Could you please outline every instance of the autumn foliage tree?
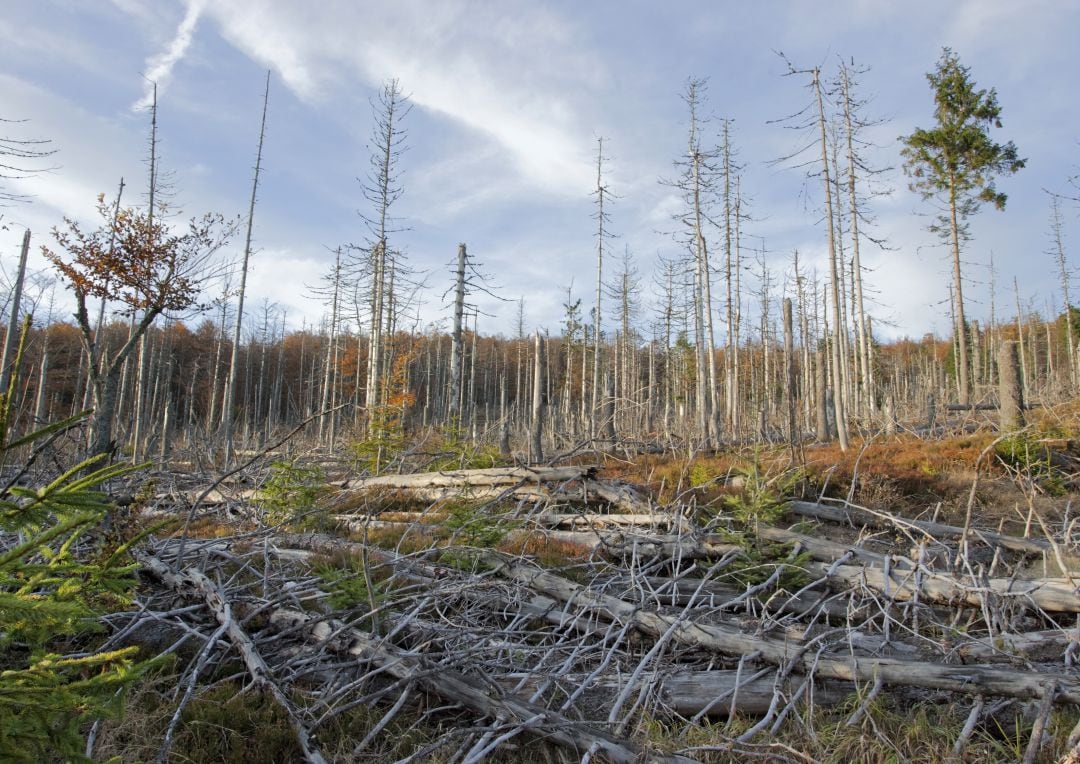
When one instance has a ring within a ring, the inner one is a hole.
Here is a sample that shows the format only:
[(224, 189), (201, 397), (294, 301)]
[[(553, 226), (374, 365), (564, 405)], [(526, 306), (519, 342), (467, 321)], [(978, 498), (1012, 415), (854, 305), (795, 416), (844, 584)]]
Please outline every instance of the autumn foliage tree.
[[(53, 233), (59, 252), (43, 247), (43, 255), (53, 264), (75, 296), (75, 317), (87, 357), (94, 412), (91, 422), (89, 454), (100, 454), (109, 450), (112, 439), (112, 427), (122, 366), (155, 319), (164, 313), (185, 311), (194, 305), (214, 255), (235, 232), (235, 224), (212, 212), (190, 220), (185, 228), (168, 226), (160, 208), (155, 214), (131, 208), (112, 209), (100, 195), (97, 207), (104, 223), (89, 232), (76, 222), (65, 217), (63, 227), (54, 228)], [(88, 302), (93, 299), (118, 302), (133, 319), (132, 330), (124, 343), (111, 356), (96, 335), (89, 315)]]

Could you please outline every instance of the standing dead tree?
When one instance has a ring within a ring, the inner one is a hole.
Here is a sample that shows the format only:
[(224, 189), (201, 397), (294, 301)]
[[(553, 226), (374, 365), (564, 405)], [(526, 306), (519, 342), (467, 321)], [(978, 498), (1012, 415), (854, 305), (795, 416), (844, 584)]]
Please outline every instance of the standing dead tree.
[(371, 206), (371, 211), (362, 217), (368, 229), (367, 260), (361, 267), (369, 281), (368, 294), (368, 344), (365, 395), (366, 415), (369, 426), (384, 398), (386, 376), (389, 372), (387, 338), (392, 336), (396, 308), (395, 281), (399, 274), (400, 252), (391, 248), (389, 239), (392, 234), (402, 231), (392, 213), (392, 208), (402, 195), (400, 160), (405, 150), (406, 133), (401, 123), (412, 109), (396, 78), (385, 82), (377, 100), (371, 104), (375, 120), (372, 135), (369, 175), (362, 185), (364, 198)]
[(271, 74), (268, 69), (267, 73), (255, 166), (246, 226), (245, 241), (240, 272), (240, 279), (229, 369), (226, 377), (222, 413), (222, 424), (225, 453), (225, 467), (231, 461), (233, 446), (234, 400), (239, 362), (239, 350), (241, 335), (248, 268), (251, 255), (254, 214), (261, 168)]
[(683, 193), (686, 209), (676, 217), (682, 224), (693, 263), (693, 313), (695, 344), (695, 401), (697, 436), (706, 447), (714, 446), (717, 435), (716, 419), (717, 387), (714, 326), (711, 291), (711, 272), (705, 228), (710, 218), (710, 208), (714, 200), (717, 172), (715, 165), (719, 151), (703, 146), (701, 132), (705, 119), (702, 113), (706, 80), (690, 79), (682, 97), (688, 108), (688, 133), (685, 153), (674, 163), (680, 174), (675, 181), (665, 181)]

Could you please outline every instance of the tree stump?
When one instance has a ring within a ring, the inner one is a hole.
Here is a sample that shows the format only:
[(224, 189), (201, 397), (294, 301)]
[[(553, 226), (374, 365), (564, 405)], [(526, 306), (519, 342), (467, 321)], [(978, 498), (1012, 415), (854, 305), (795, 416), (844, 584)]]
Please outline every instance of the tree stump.
[(999, 377), (999, 430), (1004, 433), (1019, 430), (1025, 426), (1023, 393), (1021, 383), (1020, 368), (1017, 341), (1006, 341), (1001, 344), (998, 357)]

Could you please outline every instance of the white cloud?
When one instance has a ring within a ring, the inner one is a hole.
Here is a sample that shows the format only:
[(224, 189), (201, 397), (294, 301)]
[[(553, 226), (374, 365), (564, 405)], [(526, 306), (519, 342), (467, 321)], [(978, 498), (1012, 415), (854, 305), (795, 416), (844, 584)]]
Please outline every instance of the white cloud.
[(143, 97), (132, 105), (133, 111), (149, 107), (155, 99), (154, 86), (161, 88), (167, 83), (176, 64), (182, 60), (191, 44), (205, 0), (188, 0), (185, 15), (177, 29), (176, 33), (166, 50), (147, 60), (147, 70), (144, 75), (146, 81)]
[(345, 92), (359, 79), (371, 88), (390, 77), (397, 77), (415, 105), (495, 141), (516, 172), (547, 193), (580, 195), (590, 186), (589, 149), (593, 127), (585, 118), (590, 95), (603, 77), (603, 66), (575, 44), (572, 25), (552, 13), (524, 3), (513, 9), (481, 10), (467, 4), (405, 2), (389, 7), (361, 9), (351, 3), (323, 3), (302, 9), (294, 3), (252, 0), (207, 7), (221, 26), (222, 36), (254, 59), (274, 67), (297, 96), (310, 103)]

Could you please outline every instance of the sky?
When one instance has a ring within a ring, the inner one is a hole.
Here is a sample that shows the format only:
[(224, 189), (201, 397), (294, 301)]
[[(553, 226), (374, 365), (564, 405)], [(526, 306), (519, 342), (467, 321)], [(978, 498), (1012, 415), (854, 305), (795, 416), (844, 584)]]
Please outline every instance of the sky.
[[(985, 207), (971, 222), (972, 239), (964, 254), (967, 315), (984, 321), (990, 314), (992, 257), (998, 318), (1015, 315), (1014, 277), (1024, 311), (1060, 306), (1060, 278), (1050, 250), (1048, 191), (1078, 194), (1068, 181), (1080, 171), (1080, 106), (1075, 97), (1074, 42), (1080, 32), (1080, 3), (1066, 0), (758, 2), (483, 0), (317, 0), (7, 0), (0, 21), (0, 79), (2, 134), (15, 139), (48, 138), (55, 153), (37, 164), (38, 174), (5, 179), (0, 188), (30, 199), (0, 209), (0, 264), (11, 273), (25, 227), (33, 232), (33, 268), (47, 270), (36, 249), (65, 216), (92, 225), (97, 194), (114, 195), (122, 175), (127, 204), (145, 203), (150, 83), (157, 82), (161, 168), (168, 173), (174, 208), (189, 216), (213, 210), (232, 216), (247, 214), (266, 71), (272, 77), (249, 282), (248, 326), (257, 325), (268, 304), (292, 326), (318, 324), (327, 307), (316, 293), (331, 269), (335, 247), (365, 242), (361, 181), (368, 172), (374, 99), (388, 78), (396, 78), (414, 106), (401, 125), (408, 133), (400, 163), (403, 194), (393, 210), (403, 229), (393, 239), (421, 283), (420, 329), (450, 317), (444, 299), (458, 242), (465, 242), (503, 301), (477, 294), (480, 333), (514, 335), (522, 298), (526, 327), (559, 333), (568, 293), (590, 308), (596, 281), (594, 205), (597, 139), (604, 138), (605, 180), (611, 191), (608, 273), (629, 252), (642, 279), (640, 329), (650, 334), (656, 258), (680, 256), (680, 194), (669, 184), (687, 140), (687, 113), (681, 96), (689, 78), (707, 78), (703, 143), (719, 142), (720, 120), (729, 119), (748, 219), (741, 226), (747, 269), (742, 283), (754, 290), (759, 257), (773, 273), (775, 298), (789, 287), (792, 252), (824, 276), (827, 251), (820, 184), (794, 161), (776, 163), (809, 139), (781, 120), (809, 104), (806, 75), (785, 76), (789, 68), (821, 67), (829, 77), (842, 59), (868, 68), (857, 84), (866, 116), (879, 122), (868, 133), (867, 163), (885, 170), (867, 210), (886, 249), (864, 244), (862, 256), (875, 333), (882, 338), (950, 333), (948, 253), (926, 229), (934, 210), (910, 190), (902, 169), (899, 137), (934, 123), (932, 95), (926, 77), (948, 45), (980, 86), (997, 90), (1004, 125), (992, 137), (1016, 143), (1028, 166), (997, 184), (1010, 197), (1003, 213)], [(1080, 238), (1080, 205), (1068, 200), (1062, 208), (1066, 251)], [(62, 317), (68, 303), (59, 289), (54, 310)], [(232, 258), (242, 249), (242, 235), (229, 247)]]

